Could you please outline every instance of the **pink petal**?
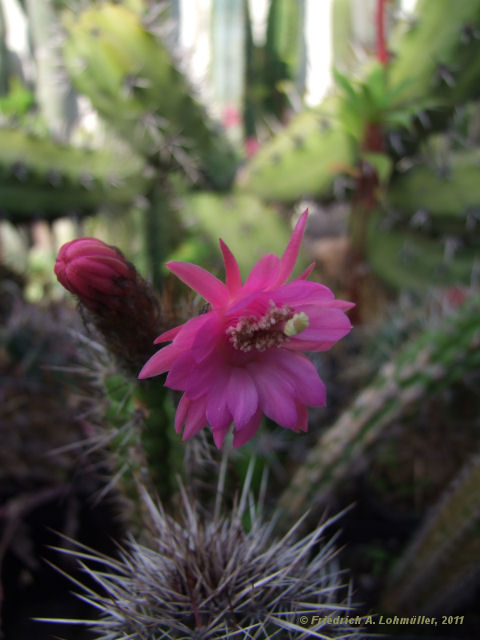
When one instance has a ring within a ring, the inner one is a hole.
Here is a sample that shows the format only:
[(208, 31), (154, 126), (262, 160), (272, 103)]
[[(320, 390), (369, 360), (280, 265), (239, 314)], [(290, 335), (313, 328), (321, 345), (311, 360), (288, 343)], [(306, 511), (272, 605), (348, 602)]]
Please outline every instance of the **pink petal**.
[(308, 412), (306, 406), (300, 403), (296, 403), (298, 417), (298, 421), (296, 427), (300, 431), (308, 432)]
[(168, 345), (160, 350), (152, 356), (150, 358), (145, 364), (138, 375), (138, 379), (142, 379), (158, 375), (167, 371), (179, 356), (179, 350), (173, 345)]
[(196, 362), (201, 362), (212, 352), (217, 345), (223, 334), (221, 333), (220, 319), (217, 313), (210, 313), (207, 320), (198, 331), (191, 348), (191, 352)]
[(196, 265), (184, 262), (171, 261), (165, 265), (180, 279), (186, 284), (214, 306), (222, 306), (228, 299), (228, 290), (224, 283), (204, 269)]
[(191, 402), (184, 393), (182, 396), (178, 405), (175, 417), (175, 430), (178, 435), (182, 430), (183, 425), (185, 421)]
[(185, 422), (185, 428), (183, 433), (182, 440), (185, 440), (195, 435), (207, 424), (205, 413), (205, 401), (201, 399), (199, 400), (190, 402)]
[[(187, 381), (190, 373), (195, 364), (193, 357), (190, 351), (180, 352), (171, 366), (170, 370), (165, 382), (165, 386), (170, 387), (168, 388), (185, 391)], [(170, 347), (174, 347), (174, 345), (170, 345)]]
[(200, 315), (192, 318), (182, 325), (166, 332), (157, 338), (155, 342), (161, 342), (165, 341), (173, 336), (176, 346), (185, 350), (186, 349), (190, 348), (199, 332), (208, 321), (210, 317), (211, 312)]
[(178, 334), (181, 330), (184, 325), (183, 324), (166, 331), (161, 334), (154, 340), (154, 344), (158, 344), (160, 343), (169, 341), (174, 339)]
[(343, 311), (347, 311), (351, 309), (356, 306), (356, 304), (352, 302), (345, 301), (337, 299), (328, 306), (336, 308), (343, 310)]
[(230, 424), (232, 420), (232, 416), (227, 405), (227, 396), (226, 392), (229, 381), (229, 372), (224, 368), (218, 374), (213, 385), (209, 390), (207, 398), (206, 409), (206, 414), (208, 422), (213, 430), (225, 428), (225, 424)]
[(256, 291), (268, 288), (272, 288), (277, 278), (278, 270), (280, 263), (279, 258), (273, 254), (268, 254), (259, 260), (252, 269), (242, 289), (246, 292)]
[(303, 310), (303, 305), (318, 303), (324, 304), (328, 303), (329, 307), (334, 303), (334, 295), (328, 287), (319, 283), (301, 280), (296, 280), (278, 288), (272, 293), (271, 297), (277, 305), (289, 304)]
[(315, 267), (317, 263), (313, 262), (300, 275), (295, 278), (295, 280), (303, 280), (307, 279)]
[(285, 348), (298, 351), (323, 351), (328, 349), (335, 343), (351, 331), (352, 326), (349, 319), (340, 309), (328, 307), (308, 306), (301, 309), (309, 316), (309, 326), (297, 336), (294, 336), (289, 342), (285, 343)]
[(225, 438), (228, 433), (230, 424), (226, 428), (213, 430), (212, 431), (214, 442), (217, 448), (221, 449), (222, 446)]
[(306, 209), (298, 220), (289, 242), (281, 259), (276, 281), (275, 283), (277, 286), (284, 283), (289, 277), (294, 268), (297, 259), (304, 233), (308, 215), (308, 209)]
[(221, 374), (222, 365), (213, 353), (213, 356), (198, 364), (194, 364), (191, 369), (185, 384), (185, 391), (190, 399), (197, 399), (197, 398), (208, 394), (211, 387), (215, 385), (217, 377)]
[(296, 399), (307, 405), (314, 406), (324, 406), (326, 403), (326, 391), (325, 386), (318, 373), (314, 365), (305, 355), (283, 349), (278, 349), (268, 354), (268, 364), (278, 372), (282, 374), (295, 390)]
[(294, 391), (292, 387), (281, 375), (281, 373), (262, 363), (255, 362), (247, 365), (247, 367), (254, 380), (259, 395), (261, 408), (266, 415), (274, 421), (287, 428), (294, 429), (297, 422), (297, 413), (294, 400)]
[(235, 294), (241, 286), (241, 276), (239, 266), (233, 254), (227, 245), (220, 239), (219, 241), (224, 260), (225, 270), (225, 279), (226, 285), (231, 295)]
[(244, 368), (236, 367), (231, 370), (229, 383), (227, 389), (227, 405), (232, 415), (236, 428), (243, 428), (256, 412), (258, 407), (258, 395), (255, 384), (250, 375)]
[(252, 417), (243, 427), (239, 428), (235, 427), (234, 430), (233, 444), (233, 448), (237, 448), (244, 445), (247, 442), (257, 433), (262, 417), (262, 411), (258, 410)]

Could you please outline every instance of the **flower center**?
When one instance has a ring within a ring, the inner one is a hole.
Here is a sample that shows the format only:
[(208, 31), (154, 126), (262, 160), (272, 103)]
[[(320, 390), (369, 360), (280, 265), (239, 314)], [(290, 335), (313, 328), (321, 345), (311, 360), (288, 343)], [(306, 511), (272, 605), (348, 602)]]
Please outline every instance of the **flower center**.
[(248, 316), (240, 318), (236, 324), (228, 327), (226, 333), (230, 342), (235, 349), (245, 352), (253, 350), (264, 351), (272, 347), (278, 347), (308, 326), (308, 317), (305, 313), (295, 314), (292, 308), (288, 306), (276, 307), (274, 303), (270, 300), (270, 307), (262, 317)]

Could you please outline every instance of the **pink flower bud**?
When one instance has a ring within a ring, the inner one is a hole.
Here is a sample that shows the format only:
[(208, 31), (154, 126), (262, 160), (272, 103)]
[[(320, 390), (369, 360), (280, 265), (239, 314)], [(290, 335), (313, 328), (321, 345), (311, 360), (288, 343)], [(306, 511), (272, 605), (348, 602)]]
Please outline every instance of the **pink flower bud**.
[(63, 245), (58, 254), (54, 270), (59, 282), (69, 291), (77, 296), (84, 309), (84, 316), (102, 335), (110, 350), (127, 370), (137, 373), (139, 367), (152, 352), (152, 342), (163, 326), (158, 301), (148, 282), (139, 276), (134, 266), (127, 261), (120, 250), (94, 238), (87, 237), (74, 240)]
[(92, 310), (97, 309), (100, 304), (110, 306), (124, 296), (129, 281), (135, 281), (137, 277), (136, 271), (126, 260), (119, 250), (95, 238), (86, 237), (73, 240), (63, 245), (58, 254), (54, 270), (60, 283), (69, 291), (79, 297), (86, 307)]

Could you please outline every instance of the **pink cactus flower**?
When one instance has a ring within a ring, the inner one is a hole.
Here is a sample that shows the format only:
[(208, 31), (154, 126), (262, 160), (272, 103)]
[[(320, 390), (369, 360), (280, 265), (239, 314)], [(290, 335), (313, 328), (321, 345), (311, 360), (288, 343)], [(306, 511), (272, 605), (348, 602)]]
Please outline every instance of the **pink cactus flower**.
[(132, 266), (126, 260), (119, 250), (95, 238), (83, 237), (71, 241), (63, 245), (58, 254), (54, 270), (58, 280), (66, 289), (77, 296), (89, 309), (96, 310), (98, 306), (105, 305), (107, 300), (112, 304), (122, 304), (125, 291), (125, 283), (131, 280), (136, 280), (136, 273)]
[(154, 343), (173, 341), (150, 358), (141, 370), (139, 378), (147, 378), (167, 372), (166, 386), (184, 392), (176, 412), (175, 429), (180, 434), (184, 425), (183, 440), (190, 438), (208, 424), (211, 428), (216, 446), (220, 448), (233, 422), (233, 447), (240, 447), (256, 434), (264, 414), (283, 427), (296, 431), (307, 431), (307, 405), (324, 407), (326, 400), (325, 387), (312, 363), (301, 351), (325, 351), (350, 331), (351, 325), (345, 313), (354, 304), (336, 299), (326, 286), (306, 280), (314, 265), (291, 282), (286, 283), (295, 265), (309, 212), (305, 210), (298, 222), (282, 258), (269, 254), (258, 261), (242, 285), (238, 262), (224, 242), (219, 240), (225, 264), (226, 279), (224, 283), (197, 265), (180, 262), (169, 262), (167, 267), (210, 303), (210, 311), (160, 335)]

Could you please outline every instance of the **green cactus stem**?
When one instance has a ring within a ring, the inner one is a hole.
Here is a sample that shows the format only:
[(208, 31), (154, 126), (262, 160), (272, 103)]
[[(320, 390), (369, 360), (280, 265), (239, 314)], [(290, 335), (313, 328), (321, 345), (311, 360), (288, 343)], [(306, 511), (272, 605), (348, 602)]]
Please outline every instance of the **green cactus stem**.
[(480, 162), (480, 149), (469, 149), (462, 151), (449, 151), (445, 160), (439, 159), (416, 165), (394, 178), (389, 186), (388, 193), (388, 205), (405, 217), (412, 216), (419, 210), (424, 210), (436, 226), (452, 223), (451, 217), (459, 222), (465, 232), (465, 215), (469, 210), (480, 209), (480, 184), (478, 177)]
[(466, 584), (475, 582), (480, 574), (480, 539), (478, 531), (480, 524), (480, 455), (477, 455), (466, 464), (441, 498), (438, 504), (434, 506), (422, 527), (415, 535), (392, 575), (383, 600), (382, 608), (387, 611), (408, 611), (412, 613), (443, 614), (450, 613), (461, 601)]
[(464, 233), (460, 236), (452, 236), (430, 237), (419, 230), (400, 228), (388, 229), (378, 216), (373, 218), (368, 228), (367, 241), (367, 260), (369, 265), (384, 282), (397, 289), (408, 290), (425, 290), (435, 286), (445, 286), (459, 284), (469, 285), (473, 279), (478, 259), (478, 243)]
[(128, 205), (146, 188), (150, 181), (149, 170), (142, 159), (134, 154), (120, 154), (106, 151), (86, 150), (56, 143), (52, 140), (32, 136), (20, 130), (0, 129), (0, 205), (4, 216), (16, 223), (30, 222), (38, 218), (53, 219), (71, 214), (82, 216), (98, 211), (101, 207)]
[(403, 90), (399, 96), (399, 101), (414, 101), (425, 98), (431, 99), (432, 94), (452, 107), (459, 102), (478, 95), (480, 68), (479, 62), (480, 42), (477, 34), (480, 27), (480, 3), (476, 1), (459, 2), (453, 3), (448, 0), (419, 0), (416, 9), (414, 21), (407, 30), (401, 29), (392, 35), (392, 49), (396, 52), (390, 68), (390, 78), (392, 86), (403, 86)]
[(66, 41), (64, 51), (67, 67), (78, 90), (88, 96), (100, 114), (116, 132), (131, 144), (139, 153), (153, 161), (164, 161), (167, 156), (179, 164), (193, 161), (216, 188), (227, 188), (231, 182), (236, 166), (236, 159), (230, 145), (208, 120), (204, 110), (192, 96), (185, 78), (176, 67), (168, 50), (142, 23), (139, 17), (121, 5), (107, 3), (87, 9), (79, 15), (66, 15), (65, 26), (69, 36)]
[(247, 166), (244, 174), (239, 181), (242, 188), (263, 199), (290, 202), (309, 195), (327, 198), (332, 196), (334, 182), (336, 175), (354, 162), (353, 150), (346, 134), (341, 128), (338, 122), (330, 117), (333, 108), (327, 104), (320, 110), (307, 110), (297, 115), (288, 126), (263, 147)]
[(476, 296), (462, 305), (455, 314), (446, 317), (437, 329), (427, 329), (415, 339), (404, 346), (392, 359), (383, 366), (375, 379), (358, 396), (353, 403), (320, 438), (308, 455), (306, 461), (297, 471), (278, 502), (287, 521), (292, 521), (311, 504), (324, 502), (338, 481), (347, 475), (355, 461), (371, 446), (390, 424), (416, 406), (427, 396), (432, 395), (465, 376), (468, 372), (477, 370), (480, 365), (480, 298)]

